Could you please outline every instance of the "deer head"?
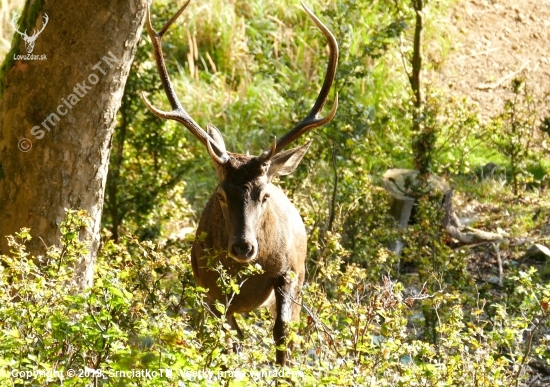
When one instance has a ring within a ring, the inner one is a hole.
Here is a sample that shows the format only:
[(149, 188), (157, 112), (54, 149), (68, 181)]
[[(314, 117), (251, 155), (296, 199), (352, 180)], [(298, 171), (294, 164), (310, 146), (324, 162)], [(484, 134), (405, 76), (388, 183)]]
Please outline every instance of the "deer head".
[(49, 19), (48, 15), (46, 14), (43, 15), (43, 19), (42, 28), (39, 30), (34, 30), (33, 34), (30, 36), (27, 35), (26, 30), (23, 32), (19, 31), (16, 25), (20, 17), (20, 15), (16, 13), (12, 19), (12, 23), (17, 33), (22, 36), (23, 40), (24, 40), (27, 53), (31, 54), (33, 52), (36, 39), (42, 32), (45, 28), (48, 23)]
[(167, 30), (188, 5), (189, 0), (166, 24), (159, 32), (153, 30), (148, 12), (146, 26), (153, 43), (155, 58), (164, 89), (173, 111), (163, 111), (153, 106), (143, 94), (143, 100), (151, 112), (159, 117), (180, 122), (189, 130), (205, 145), (217, 171), (219, 183), (216, 192), (216, 197), (220, 204), (229, 234), (229, 242), (227, 249), (229, 256), (240, 262), (250, 261), (257, 257), (258, 245), (256, 233), (263, 219), (262, 215), (269, 204), (272, 189), (271, 181), (273, 177), (292, 173), (298, 165), (309, 148), (311, 142), (289, 150), (282, 150), (306, 132), (326, 124), (334, 117), (338, 106), (337, 94), (333, 106), (325, 118), (319, 115), (328, 97), (335, 76), (338, 58), (338, 48), (335, 38), (325, 25), (302, 3), (305, 11), (327, 38), (330, 50), (329, 62), (323, 85), (316, 101), (309, 114), (292, 129), (257, 157), (243, 155), (227, 152), (221, 133), (212, 125), (208, 123), (206, 132), (193, 120), (180, 104), (168, 75), (162, 52), (161, 41)]

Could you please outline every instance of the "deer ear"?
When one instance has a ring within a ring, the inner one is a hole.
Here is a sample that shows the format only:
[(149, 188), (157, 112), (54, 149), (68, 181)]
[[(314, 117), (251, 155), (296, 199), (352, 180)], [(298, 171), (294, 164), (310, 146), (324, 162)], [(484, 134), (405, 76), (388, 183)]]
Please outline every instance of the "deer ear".
[(308, 150), (313, 141), (309, 141), (303, 145), (280, 153), (272, 157), (267, 175), (269, 179), (276, 176), (287, 175), (291, 174), (297, 167)]
[(221, 150), (225, 153), (226, 151), (225, 144), (222, 136), (220, 131), (213, 125), (209, 123), (206, 125), (207, 131), (208, 134), (220, 149)]

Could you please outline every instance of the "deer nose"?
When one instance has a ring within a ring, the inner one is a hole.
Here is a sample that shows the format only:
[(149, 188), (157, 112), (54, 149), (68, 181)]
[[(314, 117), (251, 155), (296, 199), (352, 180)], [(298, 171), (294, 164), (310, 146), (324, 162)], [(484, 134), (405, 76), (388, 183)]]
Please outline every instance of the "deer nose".
[(234, 259), (240, 262), (245, 262), (250, 260), (254, 258), (256, 254), (256, 250), (255, 245), (246, 241), (239, 241), (234, 243), (233, 243), (230, 249), (231, 255)]

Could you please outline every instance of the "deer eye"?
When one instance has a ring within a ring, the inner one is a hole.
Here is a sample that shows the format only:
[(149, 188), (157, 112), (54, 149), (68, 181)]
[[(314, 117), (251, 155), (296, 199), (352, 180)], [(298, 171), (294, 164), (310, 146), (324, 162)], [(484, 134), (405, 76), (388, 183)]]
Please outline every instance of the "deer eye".
[(224, 198), (223, 194), (222, 194), (218, 192), (217, 195), (218, 200), (221, 202), (225, 202), (225, 198)]

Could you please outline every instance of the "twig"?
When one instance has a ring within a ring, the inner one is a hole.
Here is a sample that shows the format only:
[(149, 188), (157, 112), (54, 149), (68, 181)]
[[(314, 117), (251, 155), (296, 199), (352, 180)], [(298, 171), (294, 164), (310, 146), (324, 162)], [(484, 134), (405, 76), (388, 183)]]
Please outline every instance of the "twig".
[(294, 303), (298, 305), (306, 311), (306, 312), (311, 318), (315, 325), (315, 329), (319, 332), (318, 326), (320, 326), (323, 333), (329, 337), (329, 345), (332, 345), (333, 349), (342, 360), (347, 363), (345, 357), (339, 352), (337, 347), (335, 343), (334, 337), (332, 335), (328, 330), (327, 325), (320, 321), (310, 309), (302, 303), (295, 300), (295, 298), (291, 295), (286, 294), (279, 290), (280, 294), (284, 297), (291, 300)]
[(406, 58), (405, 54), (403, 50), (403, 39), (401, 35), (400, 35), (399, 39), (400, 45), (399, 43), (399, 48), (401, 55), (402, 62), (404, 70), (407, 75), (408, 79), (411, 79), (412, 76), (407, 67), (407, 64), (405, 60)]
[(496, 255), (498, 268), (498, 278), (499, 278), (498, 282), (498, 286), (502, 287), (503, 283), (503, 268), (502, 261), (499, 249), (498, 244), (492, 241), (491, 245), (492, 245)]
[(500, 86), (505, 82), (512, 78), (525, 69), (530, 62), (530, 60), (527, 60), (519, 69), (501, 78), (495, 82), (489, 83), (484, 83), (476, 86), (476, 89), (483, 90), (493, 89), (498, 87)]
[(484, 55), (500, 50), (500, 47), (495, 47), (497, 48), (494, 48), (479, 52), (468, 55), (462, 55), (455, 59), (457, 60), (461, 60), (467, 58), (472, 58), (477, 56)]
[(494, 243), (494, 241), (490, 241), (483, 241), (475, 243), (469, 244), (462, 242), (465, 243), (465, 244), (454, 247), (453, 250), (458, 250), (467, 248), (469, 249), (485, 245)]
[(538, 321), (536, 321), (531, 330), (527, 342), (527, 348), (526, 348), (519, 367), (515, 376), (516, 387), (520, 386), (519, 385), (521, 374), (525, 366), (527, 360), (530, 355), (535, 334), (536, 331), (546, 320), (548, 316), (543, 310), (542, 316), (538, 318)]

